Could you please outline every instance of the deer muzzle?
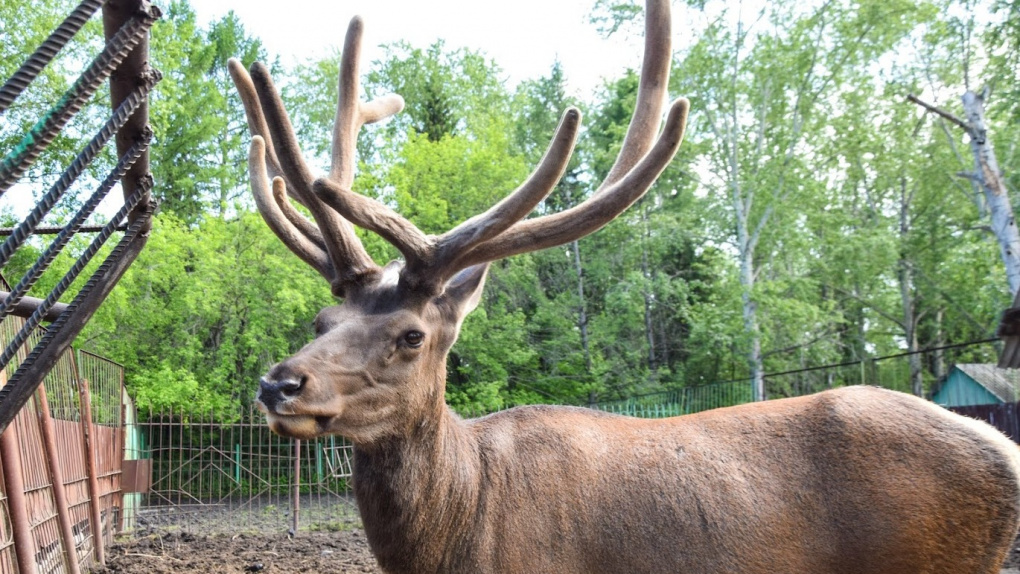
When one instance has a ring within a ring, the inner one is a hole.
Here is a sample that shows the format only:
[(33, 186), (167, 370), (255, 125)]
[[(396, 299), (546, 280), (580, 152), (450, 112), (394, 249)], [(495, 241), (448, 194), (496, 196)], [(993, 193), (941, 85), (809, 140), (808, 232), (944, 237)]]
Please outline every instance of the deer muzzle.
[(264, 407), (267, 412), (277, 413), (279, 405), (283, 404), (292, 400), (298, 396), (303, 388), (305, 381), (305, 377), (275, 379), (268, 375), (260, 379), (259, 389), (255, 399)]

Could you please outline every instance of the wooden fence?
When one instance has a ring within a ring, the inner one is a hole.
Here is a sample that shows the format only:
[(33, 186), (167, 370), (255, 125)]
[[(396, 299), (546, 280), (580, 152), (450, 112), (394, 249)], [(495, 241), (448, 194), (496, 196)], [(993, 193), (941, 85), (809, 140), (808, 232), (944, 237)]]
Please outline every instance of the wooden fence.
[[(0, 574), (23, 574), (80, 573), (103, 561), (103, 548), (123, 526), (121, 482), (124, 441), (123, 422), (124, 402), (122, 366), (88, 353), (68, 351), (62, 355), (39, 389), (0, 437)], [(9, 341), (25, 320), (9, 315), (0, 325), (0, 341)], [(6, 384), (7, 378), (24, 358), (25, 350), (0, 373), (0, 385)], [(32, 349), (31, 339), (22, 349)]]
[(952, 411), (987, 422), (1008, 436), (1015, 442), (1020, 443), (1020, 418), (1018, 418), (1020, 403), (1003, 403), (957, 407), (949, 407)]

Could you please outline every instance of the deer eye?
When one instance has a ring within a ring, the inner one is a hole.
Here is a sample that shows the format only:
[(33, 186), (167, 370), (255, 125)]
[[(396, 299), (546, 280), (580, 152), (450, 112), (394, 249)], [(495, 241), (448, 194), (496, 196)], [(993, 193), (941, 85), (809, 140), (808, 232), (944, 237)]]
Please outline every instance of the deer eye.
[(411, 330), (404, 334), (402, 338), (403, 342), (409, 347), (414, 348), (418, 348), (423, 344), (425, 336), (421, 331)]

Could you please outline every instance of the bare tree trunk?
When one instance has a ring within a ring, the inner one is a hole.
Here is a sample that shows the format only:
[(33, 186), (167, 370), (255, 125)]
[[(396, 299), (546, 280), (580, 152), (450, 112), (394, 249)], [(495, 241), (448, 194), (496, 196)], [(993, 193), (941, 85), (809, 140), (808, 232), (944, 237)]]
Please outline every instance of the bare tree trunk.
[(911, 391), (914, 395), (922, 397), (923, 393), (921, 356), (915, 352), (918, 350), (917, 329), (917, 322), (915, 310), (915, 303), (913, 297), (913, 272), (911, 263), (902, 258), (898, 263), (898, 277), (900, 285), (901, 299), (903, 311), (903, 325), (905, 338), (907, 342), (908, 360), (910, 372)]
[(751, 342), (747, 357), (751, 372), (752, 395), (754, 401), (762, 401), (766, 398), (765, 393), (763, 372), (764, 368), (756, 314), (756, 302), (750, 300), (749, 292), (745, 291), (744, 296), (744, 319), (745, 329), (751, 336)]
[(763, 361), (759, 328), (757, 320), (757, 304), (752, 297), (752, 291), (754, 284), (753, 257), (749, 250), (742, 249), (741, 259), (740, 280), (742, 287), (742, 295), (743, 317), (745, 331), (750, 338), (747, 359), (751, 375), (752, 397), (754, 401), (766, 400), (763, 373)]
[(902, 326), (907, 344), (908, 358), (910, 373), (911, 390), (914, 395), (919, 397), (923, 396), (923, 387), (921, 373), (921, 357), (916, 353), (918, 349), (917, 328), (918, 321), (915, 307), (913, 267), (905, 252), (905, 245), (911, 230), (910, 207), (913, 194), (907, 190), (907, 182), (901, 177), (900, 186), (900, 223), (899, 227), (900, 251), (900, 257), (897, 263), (897, 273), (901, 296), (902, 315), (903, 319)]
[(984, 109), (985, 95), (968, 90), (962, 97), (966, 120), (960, 118), (945, 110), (919, 100), (916, 96), (910, 95), (908, 99), (937, 114), (966, 131), (969, 137), (975, 168), (967, 177), (983, 191), (991, 218), (991, 226), (1000, 246), (1000, 251), (1005, 267), (1011, 295), (1015, 298), (1020, 290), (1020, 233), (1017, 229), (1013, 211), (1003, 177), (992, 145), (988, 138), (988, 129), (985, 122)]
[(642, 275), (645, 280), (645, 287), (643, 291), (645, 329), (647, 345), (647, 355), (650, 377), (654, 380), (656, 376), (657, 368), (655, 338), (653, 328), (652, 314), (654, 301), (649, 285), (652, 279), (647, 250), (647, 239), (650, 233), (648, 225), (647, 204), (642, 199), (641, 212), (642, 223), (641, 260)]
[(668, 368), (671, 368), (671, 364), (670, 341), (666, 331), (667, 321), (660, 317), (660, 321), (658, 322), (659, 330), (659, 339), (660, 343), (659, 345), (662, 355), (660, 365), (664, 365)]
[(984, 191), (991, 217), (992, 228), (999, 242), (1001, 254), (1005, 267), (1011, 293), (1014, 297), (1020, 289), (1020, 232), (1018, 232), (1004, 179), (998, 165), (993, 146), (988, 138), (984, 115), (984, 96), (968, 90), (962, 97), (971, 148), (974, 156), (975, 170), (972, 176)]
[(579, 300), (578, 311), (578, 324), (584, 356), (586, 372), (590, 375), (592, 371), (592, 362), (589, 345), (588, 324), (588, 318), (586, 310), (586, 299), (584, 291), (584, 283), (583, 270), (579, 246), (579, 242), (576, 240), (571, 243), (574, 256), (574, 263), (577, 281), (577, 292)]
[(936, 313), (935, 321), (936, 327), (935, 345), (934, 358), (932, 368), (933, 374), (936, 380), (941, 380), (946, 374), (946, 368), (945, 351), (941, 347), (945, 346), (944, 334), (942, 323), (944, 316), (944, 309), (939, 308)]

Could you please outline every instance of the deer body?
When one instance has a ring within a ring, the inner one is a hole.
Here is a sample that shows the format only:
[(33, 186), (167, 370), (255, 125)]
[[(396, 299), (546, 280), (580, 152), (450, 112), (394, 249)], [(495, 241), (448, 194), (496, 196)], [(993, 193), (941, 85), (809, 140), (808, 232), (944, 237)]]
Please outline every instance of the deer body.
[[(352, 20), (343, 50), (330, 171), (316, 178), (300, 153), (292, 126), (267, 69), (256, 62), (248, 73), (235, 59), (228, 66), (244, 104), (252, 137), (248, 169), (256, 204), (268, 225), (296, 255), (327, 279), (342, 303), (322, 310), (315, 321), (315, 338), (292, 356), (272, 367), (259, 383), (258, 402), (274, 432), (301, 439), (339, 433), (355, 443), (354, 488), (370, 544), (383, 569), (390, 574), (683, 573), (827, 574), (996, 573), (1016, 532), (1020, 507), (1018, 448), (995, 430), (906, 395), (865, 388), (838, 389), (809, 397), (742, 406), (664, 420), (642, 420), (565, 407), (524, 407), (466, 422), (445, 406), (446, 359), (466, 315), (479, 303), (490, 261), (571, 242), (601, 228), (643, 195), (674, 156), (683, 138), (689, 103), (681, 98), (672, 103), (659, 134), (671, 60), (669, 0), (647, 0), (644, 59), (634, 115), (612, 170), (584, 202), (562, 212), (526, 218), (555, 186), (569, 162), (580, 120), (579, 111), (568, 108), (547, 151), (531, 176), (497, 205), (438, 236), (427, 235), (383, 203), (353, 192), (356, 135), (362, 126), (400, 112), (404, 100), (393, 94), (366, 103), (358, 100), (358, 56), (363, 25)], [(377, 233), (398, 248), (403, 259), (378, 267), (353, 231), (353, 224)], [(306, 206), (315, 223), (293, 207), (292, 200)]]
[(466, 422), (449, 413), (436, 425), (424, 425), (412, 439), (356, 451), (354, 487), (370, 544), (385, 571), (392, 573), (687, 573), (997, 573), (1015, 535), (1020, 509), (1020, 450), (996, 431), (908, 395), (866, 387), (852, 387), (807, 397), (740, 406), (670, 419), (640, 420), (578, 408), (522, 407)]

